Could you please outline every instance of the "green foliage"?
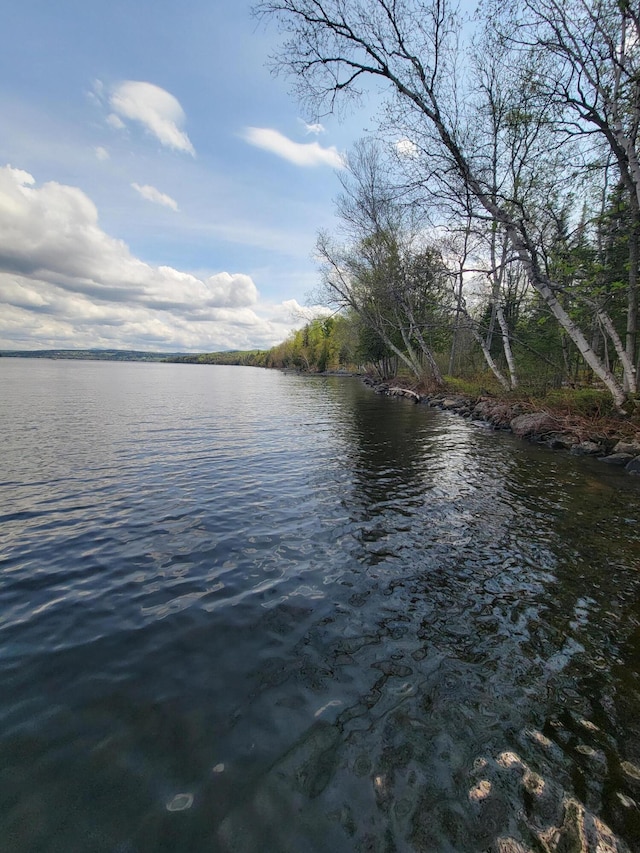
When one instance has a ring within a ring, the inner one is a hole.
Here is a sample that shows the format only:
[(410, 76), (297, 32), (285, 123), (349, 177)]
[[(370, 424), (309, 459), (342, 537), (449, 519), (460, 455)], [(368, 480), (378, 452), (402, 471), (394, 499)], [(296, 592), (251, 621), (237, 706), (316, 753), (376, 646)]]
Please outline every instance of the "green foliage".
[(294, 368), (311, 372), (322, 372), (355, 369), (356, 334), (353, 320), (346, 316), (338, 315), (313, 320), (300, 329), (293, 332), (286, 341), (274, 347), (265, 354), (264, 367)]
[(228, 351), (180, 356), (167, 360), (178, 363), (224, 365), (265, 366), (265, 362), (267, 354), (265, 351), (255, 350), (248, 351)]
[(504, 395), (503, 390), (492, 373), (489, 370), (476, 373), (474, 376), (465, 378), (446, 376), (446, 387), (450, 392), (470, 397), (476, 397), (490, 395)]
[(571, 415), (577, 415), (588, 418), (606, 417), (611, 416), (616, 412), (611, 397), (605, 390), (597, 388), (563, 388), (548, 392), (542, 402), (552, 409), (565, 412)]
[[(427, 376), (430, 369), (424, 357), (428, 350), (441, 369), (448, 364), (455, 308), (442, 250), (436, 245), (426, 249), (401, 245), (392, 232), (378, 231), (367, 236), (344, 259), (356, 309), (310, 322), (264, 357), (265, 366), (285, 366), (311, 371), (352, 370), (361, 366), (387, 378), (406, 368), (420, 378), (421, 368)], [(625, 336), (629, 266), (629, 203), (619, 185), (610, 192), (604, 214), (590, 218), (586, 203), (578, 226), (568, 197), (546, 225), (544, 252), (546, 273), (557, 286), (557, 299), (573, 321), (581, 326), (595, 352), (619, 378), (622, 370), (614, 347), (596, 320), (597, 305), (609, 313), (621, 339)], [(538, 292), (527, 290), (525, 273), (512, 263), (505, 269), (500, 296), (519, 384), (531, 394), (542, 395), (555, 389), (590, 381), (592, 376), (580, 353)], [(493, 377), (482, 372), (485, 364), (478, 345), (464, 328), (458, 330), (452, 373), (473, 383), (477, 374), (484, 390), (497, 390)], [(473, 307), (477, 328), (502, 374), (507, 370), (502, 334), (488, 296)], [(573, 405), (589, 411), (590, 402), (578, 399)], [(410, 366), (398, 353), (409, 354)]]

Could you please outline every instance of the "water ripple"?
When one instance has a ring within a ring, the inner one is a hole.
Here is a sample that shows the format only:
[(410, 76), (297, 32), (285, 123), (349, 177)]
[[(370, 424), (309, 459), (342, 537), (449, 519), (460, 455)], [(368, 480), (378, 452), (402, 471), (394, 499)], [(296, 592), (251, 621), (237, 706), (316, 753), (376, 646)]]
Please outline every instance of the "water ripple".
[(640, 490), (637, 482), (590, 462), (552, 454), (425, 408), (377, 397), (354, 380), (301, 377), (257, 370), (93, 363), (2, 361), (3, 384), (0, 533), (0, 834), (11, 851), (173, 851), (538, 850), (553, 837), (558, 851), (586, 827), (609, 826), (619, 850), (640, 845), (640, 606)]

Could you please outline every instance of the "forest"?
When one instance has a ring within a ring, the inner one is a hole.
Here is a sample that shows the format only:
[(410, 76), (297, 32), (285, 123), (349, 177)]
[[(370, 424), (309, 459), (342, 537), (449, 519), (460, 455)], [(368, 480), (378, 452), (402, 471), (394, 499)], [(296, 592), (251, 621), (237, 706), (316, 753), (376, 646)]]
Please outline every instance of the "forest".
[(318, 233), (316, 252), (321, 283), (313, 300), (327, 311), (257, 360), (267, 366), (290, 366), (319, 371), (368, 366), (384, 377), (400, 371), (434, 388), (453, 378), (482, 377), (503, 391), (589, 386), (604, 389), (617, 410), (631, 412), (637, 403), (638, 339), (638, 263), (640, 232), (640, 164), (638, 146), (640, 111), (640, 8), (626, 0), (529, 0), (516, 4), (482, 3), (471, 21), (445, 0), (266, 0), (255, 7), (255, 15), (276, 25), (282, 38), (273, 71), (286, 75), (309, 116), (316, 119), (375, 93), (385, 96), (377, 127), (346, 155), (335, 205), (337, 226), (332, 233)]

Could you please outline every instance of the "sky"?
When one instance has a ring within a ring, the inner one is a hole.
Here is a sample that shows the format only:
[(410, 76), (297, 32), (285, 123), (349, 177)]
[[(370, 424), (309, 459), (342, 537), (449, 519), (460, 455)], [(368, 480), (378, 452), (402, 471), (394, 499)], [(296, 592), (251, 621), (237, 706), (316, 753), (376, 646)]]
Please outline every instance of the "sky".
[(319, 276), (313, 254), (317, 230), (331, 228), (344, 155), (372, 121), (368, 103), (340, 119), (305, 115), (290, 92), (290, 81), (272, 76), (267, 63), (279, 44), (277, 29), (254, 20), (247, 0), (23, 0), (4, 4), (0, 37), (0, 349), (107, 348), (195, 352), (269, 347), (281, 341), (310, 314)]

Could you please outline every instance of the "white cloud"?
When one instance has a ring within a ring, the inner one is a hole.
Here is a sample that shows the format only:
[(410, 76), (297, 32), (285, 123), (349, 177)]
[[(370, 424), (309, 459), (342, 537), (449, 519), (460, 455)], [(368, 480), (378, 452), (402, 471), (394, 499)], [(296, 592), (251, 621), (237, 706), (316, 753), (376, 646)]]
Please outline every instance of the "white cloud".
[(4, 348), (103, 347), (209, 351), (218, 349), (266, 347), (285, 339), (292, 326), (290, 306), (262, 303), (254, 281), (245, 273), (220, 272), (209, 276), (199, 276), (167, 266), (153, 266), (134, 256), (125, 243), (106, 234), (99, 226), (97, 207), (80, 189), (51, 182), (37, 186), (33, 177), (20, 169), (0, 168), (0, 346)]
[(168, 207), (178, 212), (178, 206), (176, 201), (169, 196), (161, 192), (156, 188), (150, 185), (140, 185), (134, 182), (131, 185), (143, 198), (157, 204)]
[(245, 129), (243, 136), (246, 141), (255, 146), (269, 151), (298, 166), (309, 167), (324, 165), (328, 165), (336, 169), (344, 168), (344, 160), (335, 147), (324, 148), (316, 142), (308, 143), (299, 143), (292, 141), (275, 129), (250, 127)]
[(334, 313), (332, 309), (321, 305), (301, 306), (296, 299), (289, 299), (282, 302), (282, 307), (289, 312), (290, 319), (298, 326), (320, 317), (324, 317), (329, 316)]
[(112, 113), (107, 116), (106, 122), (112, 127), (117, 130), (122, 130), (125, 126), (124, 122), (116, 115), (116, 114)]
[(398, 140), (395, 144), (396, 153), (401, 157), (410, 158), (415, 158), (418, 154), (418, 149), (414, 142), (406, 138)]
[(304, 127), (307, 134), (319, 135), (326, 132), (325, 127), (320, 123), (308, 123), (303, 120), (300, 120)]
[[(29, 173), (24, 170), (14, 168), (10, 165), (8, 165), (1, 170), (9, 181), (25, 187), (30, 186), (35, 184), (35, 178)], [(0, 196), (0, 202), (2, 199)]]
[(139, 122), (165, 146), (195, 156), (195, 151), (187, 134), (181, 129), (185, 119), (185, 114), (178, 100), (167, 91), (151, 83), (135, 81), (125, 81), (116, 87), (111, 94), (109, 101), (113, 113), (107, 119), (114, 127), (118, 121), (123, 126), (122, 118)]
[(231, 275), (225, 271), (206, 278), (205, 283), (212, 295), (213, 299), (229, 307), (237, 307), (254, 305), (258, 300), (258, 291), (250, 276), (238, 273)]
[(105, 148), (101, 146), (97, 146), (95, 149), (95, 153), (98, 160), (103, 161), (107, 161), (110, 157), (109, 152)]

